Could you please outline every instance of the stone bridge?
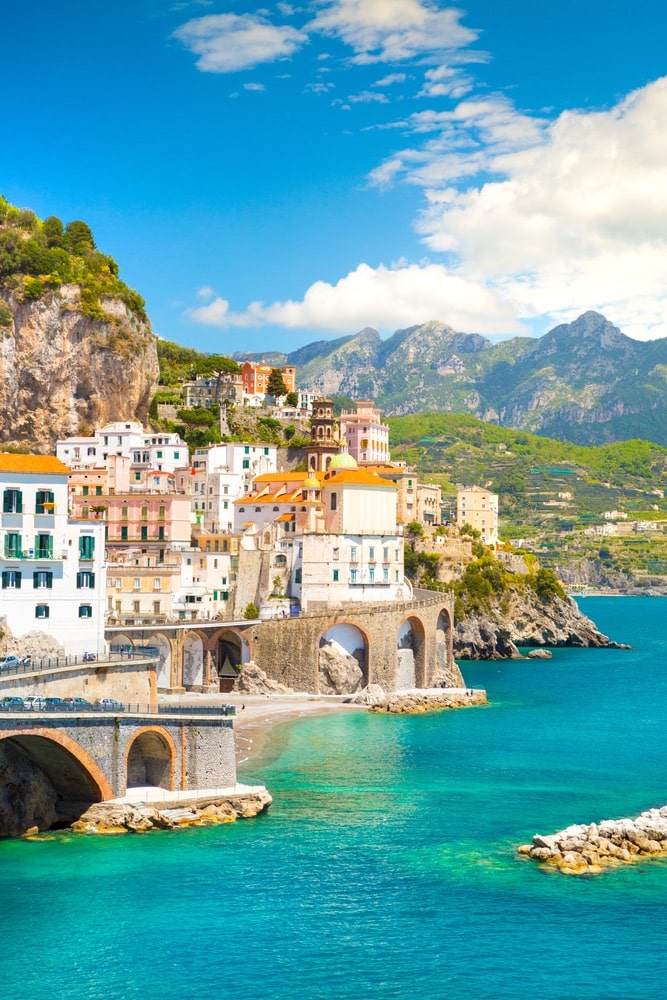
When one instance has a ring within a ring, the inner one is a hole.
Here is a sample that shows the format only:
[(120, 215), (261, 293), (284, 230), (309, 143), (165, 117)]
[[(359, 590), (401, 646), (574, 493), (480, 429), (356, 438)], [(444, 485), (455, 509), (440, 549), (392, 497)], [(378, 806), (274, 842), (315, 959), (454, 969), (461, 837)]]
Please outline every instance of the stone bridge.
[(370, 606), (354, 604), (292, 618), (246, 622), (197, 621), (152, 627), (148, 624), (108, 628), (106, 636), (114, 649), (146, 645), (158, 648), (157, 688), (171, 693), (230, 691), (242, 665), (252, 659), (270, 677), (295, 690), (319, 693), (330, 691), (323, 679), (321, 665), (323, 647), (335, 647), (342, 659), (357, 660), (360, 686), (377, 682), (387, 691), (416, 687), (429, 687), (436, 676), (457, 687), (464, 683), (453, 659), (453, 598), (443, 593), (416, 590), (414, 601)]
[(50, 821), (44, 826), (69, 825), (92, 804), (123, 796), (132, 787), (155, 786), (174, 791), (188, 791), (210, 788), (231, 788), (237, 783), (232, 718), (223, 714), (223, 709), (207, 709), (198, 713), (157, 712), (89, 713), (18, 713), (0, 716), (0, 769), (4, 777), (2, 789), (2, 807), (5, 812), (21, 811), (22, 800), (43, 797), (45, 810), (51, 810)]

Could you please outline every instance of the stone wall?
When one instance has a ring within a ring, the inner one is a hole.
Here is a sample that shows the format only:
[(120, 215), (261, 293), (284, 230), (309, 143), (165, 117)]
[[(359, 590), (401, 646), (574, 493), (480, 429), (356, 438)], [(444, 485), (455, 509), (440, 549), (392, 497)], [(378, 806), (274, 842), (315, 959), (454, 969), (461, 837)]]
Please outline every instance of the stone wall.
[(155, 660), (139, 660), (134, 658), (107, 664), (103, 661), (73, 664), (68, 666), (57, 666), (54, 658), (51, 668), (44, 662), (29, 673), (16, 675), (8, 674), (0, 675), (0, 697), (7, 695), (26, 697), (30, 696), (55, 697), (83, 697), (92, 702), (99, 698), (110, 697), (123, 702), (149, 706), (155, 703)]
[[(318, 657), (321, 637), (332, 625), (345, 622), (355, 625), (366, 638), (368, 683), (379, 684), (386, 691), (395, 691), (399, 666), (398, 637), (401, 625), (409, 618), (417, 634), (423, 629), (423, 650), (416, 654), (416, 682), (419, 687), (428, 687), (435, 677), (446, 673), (449, 686), (464, 686), (464, 681), (453, 659), (451, 642), (452, 636), (453, 609), (451, 599), (446, 595), (420, 591), (416, 601), (369, 607), (349, 606), (333, 612), (302, 615), (296, 619), (263, 622), (250, 628), (247, 634), (254, 662), (272, 679), (294, 690), (319, 693)], [(445, 637), (446, 654), (444, 667), (436, 652), (436, 633), (441, 610), (448, 616), (450, 626)]]

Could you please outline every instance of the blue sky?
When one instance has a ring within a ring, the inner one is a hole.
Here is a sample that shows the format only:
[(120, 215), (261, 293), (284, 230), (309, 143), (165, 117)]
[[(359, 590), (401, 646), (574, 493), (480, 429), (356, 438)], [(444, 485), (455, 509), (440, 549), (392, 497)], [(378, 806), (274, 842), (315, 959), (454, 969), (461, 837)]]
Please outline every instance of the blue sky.
[(455, 8), (437, 0), (310, 0), (261, 4), (228, 0), (119, 0), (15, 3), (3, 16), (3, 53), (0, 65), (4, 110), (0, 192), (16, 205), (91, 224), (99, 247), (117, 258), (123, 279), (144, 296), (156, 334), (213, 352), (284, 350), (372, 326), (382, 333), (434, 319), (484, 335), (539, 334), (590, 309), (598, 309), (630, 335), (642, 339), (667, 336), (667, 79), (667, 14), (657, 0), (640, 3), (563, 0), (547, 7), (532, 0), (470, 0)]

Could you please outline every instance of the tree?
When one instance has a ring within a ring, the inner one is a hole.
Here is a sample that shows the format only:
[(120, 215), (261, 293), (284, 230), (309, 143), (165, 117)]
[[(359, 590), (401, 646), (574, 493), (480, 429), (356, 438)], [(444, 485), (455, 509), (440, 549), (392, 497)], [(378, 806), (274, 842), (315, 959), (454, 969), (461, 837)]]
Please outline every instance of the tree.
[(284, 381), (282, 373), (279, 369), (273, 368), (269, 377), (267, 385), (267, 393), (275, 398), (286, 395), (287, 391), (287, 387)]
[(84, 222), (77, 220), (68, 223), (65, 229), (65, 244), (72, 253), (83, 256), (95, 250), (96, 248), (94, 239), (91, 228)]
[(257, 607), (255, 603), (251, 601), (246, 606), (243, 613), (243, 618), (246, 620), (257, 619), (259, 616), (259, 612)]
[(292, 407), (298, 407), (299, 403), (299, 397), (297, 391), (292, 391), (287, 393), (285, 400), (286, 405)]

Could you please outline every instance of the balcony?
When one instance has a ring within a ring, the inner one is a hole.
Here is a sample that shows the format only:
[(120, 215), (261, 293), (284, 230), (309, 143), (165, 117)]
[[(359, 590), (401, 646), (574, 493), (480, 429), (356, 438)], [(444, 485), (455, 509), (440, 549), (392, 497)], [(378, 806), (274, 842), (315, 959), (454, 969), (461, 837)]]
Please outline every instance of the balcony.
[(67, 559), (68, 555), (66, 550), (57, 552), (47, 549), (38, 549), (36, 550), (27, 550), (21, 551), (11, 550), (5, 551), (4, 557), (5, 561), (14, 560), (51, 561), (58, 561)]

